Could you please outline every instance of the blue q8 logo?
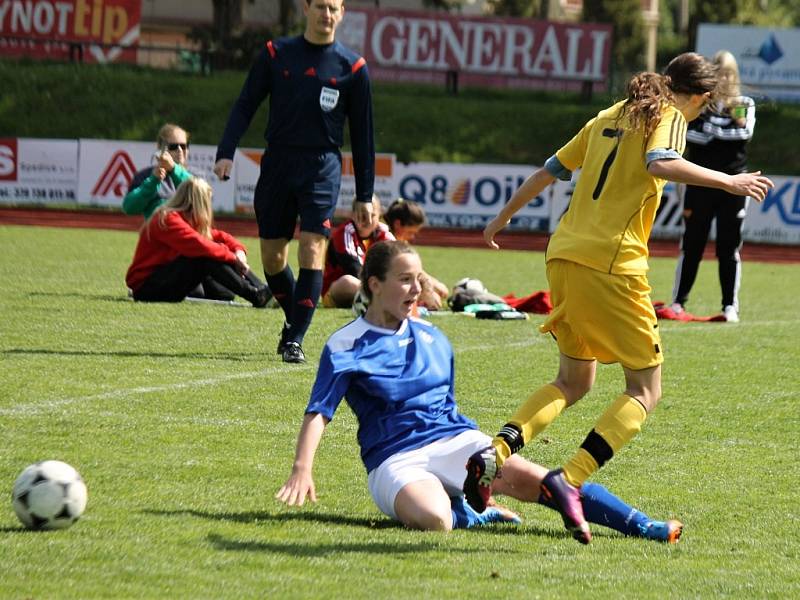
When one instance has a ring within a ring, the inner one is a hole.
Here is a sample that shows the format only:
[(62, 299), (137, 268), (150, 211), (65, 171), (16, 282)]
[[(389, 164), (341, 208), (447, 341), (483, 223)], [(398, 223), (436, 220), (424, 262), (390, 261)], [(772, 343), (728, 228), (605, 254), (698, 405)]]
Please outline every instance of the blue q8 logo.
[[(524, 182), (526, 177), (522, 175), (516, 176), (509, 175), (502, 178), (487, 176), (481, 177), (473, 181), (468, 178), (460, 179), (452, 186), (444, 175), (434, 175), (429, 182), (422, 176), (415, 174), (411, 174), (404, 177), (399, 184), (399, 196), (424, 204), (444, 205), (448, 202), (458, 205), (469, 204), (471, 200), (484, 207), (491, 207), (497, 204), (502, 200), (503, 204), (507, 203), (517, 188)], [(527, 204), (528, 208), (538, 208), (543, 206), (545, 199), (539, 196)]]

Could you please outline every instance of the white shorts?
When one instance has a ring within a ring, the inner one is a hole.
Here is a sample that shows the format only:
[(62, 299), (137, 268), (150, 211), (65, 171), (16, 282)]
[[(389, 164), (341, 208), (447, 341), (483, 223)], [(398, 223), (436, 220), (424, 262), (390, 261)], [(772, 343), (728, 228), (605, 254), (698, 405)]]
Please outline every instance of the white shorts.
[(492, 438), (478, 430), (469, 430), (454, 436), (441, 439), (419, 448), (393, 455), (368, 474), (368, 485), (373, 500), (382, 512), (393, 519), (397, 519), (394, 507), (396, 497), (402, 488), (411, 483), (429, 479), (438, 479), (450, 497), (461, 495), (466, 472), (465, 465), (471, 455), (491, 445)]

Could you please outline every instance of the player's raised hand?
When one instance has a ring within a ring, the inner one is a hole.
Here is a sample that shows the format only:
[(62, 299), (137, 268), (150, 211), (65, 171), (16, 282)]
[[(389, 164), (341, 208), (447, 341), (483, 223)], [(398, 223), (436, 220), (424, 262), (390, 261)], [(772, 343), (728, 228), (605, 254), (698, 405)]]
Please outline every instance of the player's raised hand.
[(750, 173), (742, 173), (731, 176), (731, 185), (727, 191), (734, 195), (741, 196), (748, 196), (753, 198), (758, 202), (762, 202), (770, 189), (774, 188), (774, 184), (768, 177), (761, 175), (761, 171), (757, 171)]

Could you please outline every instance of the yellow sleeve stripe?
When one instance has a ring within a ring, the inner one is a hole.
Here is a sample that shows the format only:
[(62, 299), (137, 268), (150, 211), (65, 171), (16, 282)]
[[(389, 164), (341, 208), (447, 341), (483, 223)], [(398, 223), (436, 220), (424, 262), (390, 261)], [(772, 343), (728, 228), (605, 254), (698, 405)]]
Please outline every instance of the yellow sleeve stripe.
[(685, 120), (680, 112), (676, 111), (674, 114), (670, 127), (669, 148), (676, 150), (678, 153), (682, 154), (685, 148), (686, 139), (686, 127)]

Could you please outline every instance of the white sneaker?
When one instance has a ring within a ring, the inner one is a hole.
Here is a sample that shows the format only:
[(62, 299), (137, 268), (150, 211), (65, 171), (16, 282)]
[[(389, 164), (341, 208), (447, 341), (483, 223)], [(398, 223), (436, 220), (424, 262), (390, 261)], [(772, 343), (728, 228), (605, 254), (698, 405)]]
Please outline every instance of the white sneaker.
[(684, 312), (684, 309), (682, 305), (676, 302), (670, 306), (670, 307), (672, 311), (676, 314), (680, 314)]
[(739, 323), (739, 317), (738, 312), (735, 307), (731, 305), (726, 305), (723, 310), (723, 313), (727, 322), (734, 323)]

